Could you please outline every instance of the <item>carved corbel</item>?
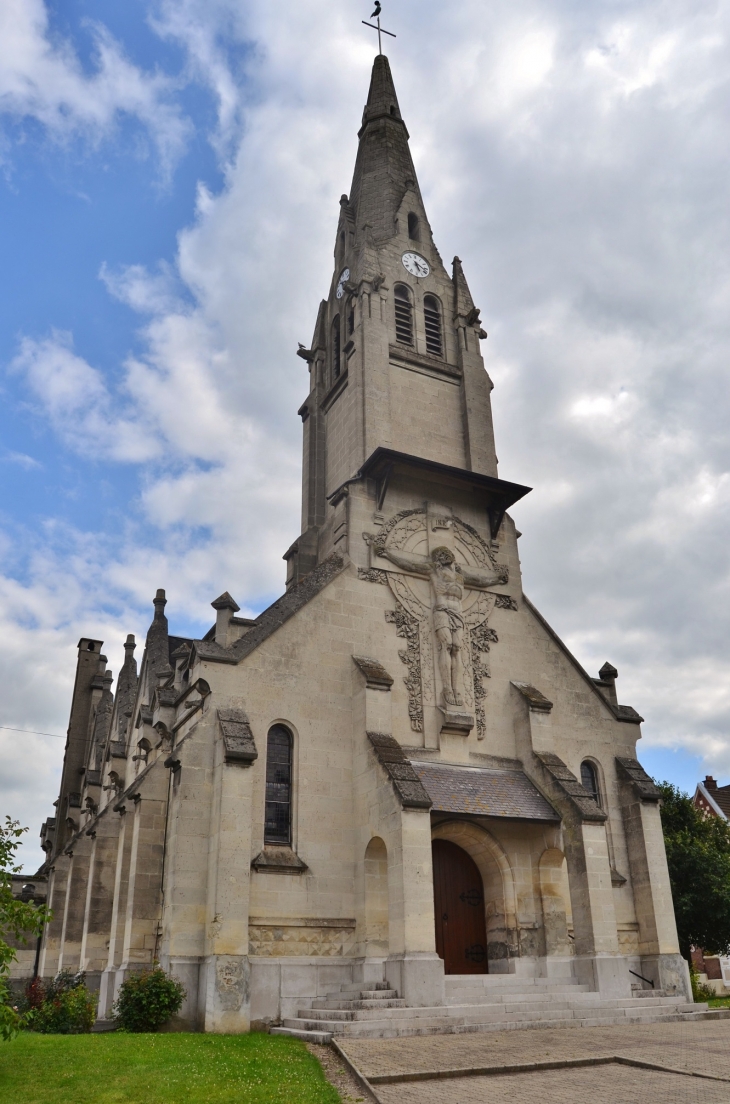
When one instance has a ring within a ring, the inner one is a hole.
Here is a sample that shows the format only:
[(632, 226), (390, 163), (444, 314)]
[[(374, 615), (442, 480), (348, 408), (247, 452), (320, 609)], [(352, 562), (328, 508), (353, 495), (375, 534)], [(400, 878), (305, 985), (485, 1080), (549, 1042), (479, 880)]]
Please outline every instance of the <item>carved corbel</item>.
[(161, 721), (157, 721), (153, 727), (157, 732), (160, 738), (155, 750), (163, 749), (166, 750), (171, 746), (172, 740), (172, 735), (169, 731), (166, 724)]

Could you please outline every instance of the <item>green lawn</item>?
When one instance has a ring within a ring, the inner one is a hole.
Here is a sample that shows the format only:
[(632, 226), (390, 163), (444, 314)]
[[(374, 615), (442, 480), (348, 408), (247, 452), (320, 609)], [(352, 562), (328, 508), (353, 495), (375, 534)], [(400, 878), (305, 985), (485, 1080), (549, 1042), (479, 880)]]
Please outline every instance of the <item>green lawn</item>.
[(326, 1080), (319, 1064), (300, 1040), (263, 1034), (221, 1036), (198, 1034), (110, 1034), (71, 1036), (46, 1036), (24, 1033), (9, 1044), (0, 1042), (0, 1104), (197, 1104), (340, 1104), (339, 1094)]
[(709, 999), (707, 1003), (710, 1009), (721, 1008), (730, 1008), (730, 997), (717, 997)]

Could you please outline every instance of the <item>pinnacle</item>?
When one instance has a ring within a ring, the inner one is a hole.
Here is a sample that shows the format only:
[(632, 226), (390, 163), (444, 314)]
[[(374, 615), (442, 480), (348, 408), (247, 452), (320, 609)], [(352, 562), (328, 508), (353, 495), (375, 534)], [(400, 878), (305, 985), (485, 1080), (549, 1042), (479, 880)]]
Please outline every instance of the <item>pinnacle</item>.
[(455, 292), (455, 314), (463, 316), (468, 316), (474, 309), (474, 303), (463, 270), (462, 264), (459, 257), (455, 256), (453, 260), (453, 281)]
[(236, 613), (241, 609), (235, 601), (227, 591), (226, 591), (210, 604), (215, 610), (225, 609), (229, 609)]

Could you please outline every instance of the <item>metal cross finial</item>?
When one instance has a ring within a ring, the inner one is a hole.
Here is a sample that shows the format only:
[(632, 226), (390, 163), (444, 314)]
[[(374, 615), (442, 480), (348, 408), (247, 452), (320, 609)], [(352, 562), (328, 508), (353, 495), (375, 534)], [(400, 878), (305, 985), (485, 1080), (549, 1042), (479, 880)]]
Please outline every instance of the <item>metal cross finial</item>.
[(381, 28), (380, 20), (381, 8), (381, 4), (380, 0), (376, 0), (375, 5), (375, 9), (370, 18), (376, 18), (376, 25), (363, 20), (363, 24), (377, 30), (378, 36), (379, 54), (382, 55), (382, 42), (381, 35), (384, 33), (393, 37), (398, 37), (393, 33)]

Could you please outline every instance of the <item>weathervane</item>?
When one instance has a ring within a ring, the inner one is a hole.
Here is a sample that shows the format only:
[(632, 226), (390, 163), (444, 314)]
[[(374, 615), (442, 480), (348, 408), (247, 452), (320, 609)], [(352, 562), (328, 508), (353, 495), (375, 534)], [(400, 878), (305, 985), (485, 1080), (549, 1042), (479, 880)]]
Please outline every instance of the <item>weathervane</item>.
[(361, 22), (365, 25), (377, 30), (378, 36), (379, 54), (382, 55), (382, 45), (381, 34), (384, 33), (393, 37), (398, 37), (393, 33), (381, 28), (380, 20), (381, 8), (381, 4), (380, 0), (376, 0), (375, 9), (370, 18), (376, 18), (376, 24), (370, 23), (364, 20)]

